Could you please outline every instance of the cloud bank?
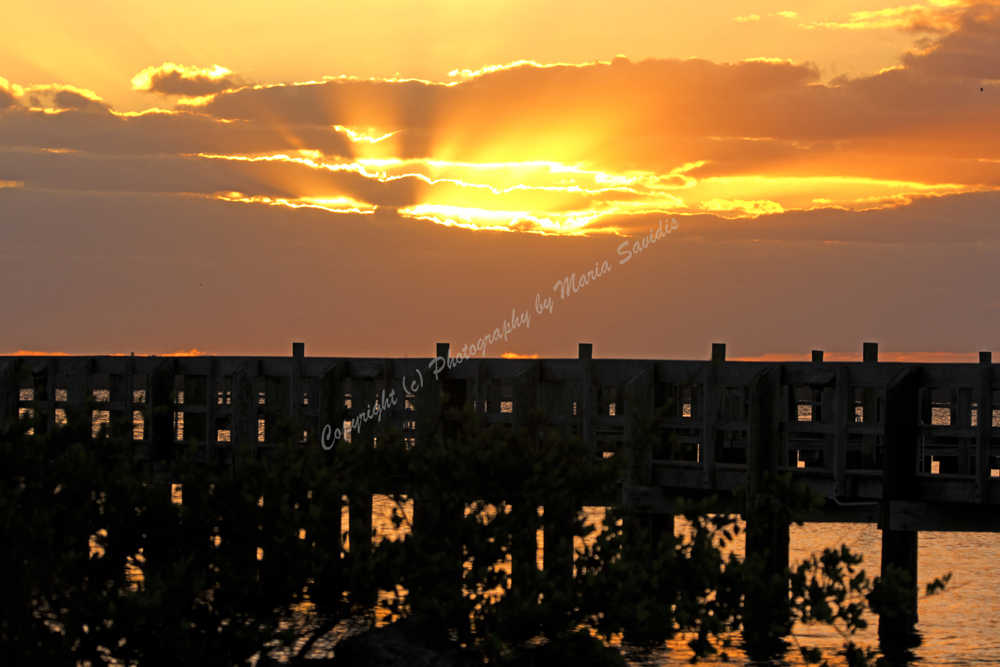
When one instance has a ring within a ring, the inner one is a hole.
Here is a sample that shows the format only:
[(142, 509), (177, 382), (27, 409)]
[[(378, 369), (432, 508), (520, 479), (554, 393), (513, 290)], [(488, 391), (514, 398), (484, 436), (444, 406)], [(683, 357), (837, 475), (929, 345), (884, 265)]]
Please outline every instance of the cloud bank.
[(220, 65), (203, 68), (168, 63), (143, 70), (133, 80), (133, 88), (182, 102), (174, 108), (118, 114), (91, 91), (64, 85), (22, 87), (3, 81), (0, 96), (0, 177), (30, 189), (149, 193), (208, 197), (231, 203), (320, 208), (331, 212), (367, 215), (382, 208), (401, 219), (480, 229), (558, 234), (633, 234), (657, 217), (705, 214), (742, 219), (815, 209), (869, 210), (906, 205), (921, 199), (1000, 189), (1000, 57), (1000, 13), (995, 6), (920, 8), (884, 15), (940, 30), (938, 37), (900, 56), (900, 65), (869, 76), (837, 79), (824, 85), (814, 65), (770, 58), (720, 64), (699, 59), (631, 60), (543, 66), (524, 61), (460, 74), (455, 82), (339, 77), (301, 84), (251, 85)]

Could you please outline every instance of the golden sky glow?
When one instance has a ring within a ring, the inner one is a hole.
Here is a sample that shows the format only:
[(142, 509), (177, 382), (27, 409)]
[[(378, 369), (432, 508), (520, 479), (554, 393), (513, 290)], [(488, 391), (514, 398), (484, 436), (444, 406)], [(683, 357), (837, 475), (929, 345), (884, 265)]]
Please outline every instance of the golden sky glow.
[[(109, 201), (138, 196), (148, 211), (210, 205), (215, 220), (261, 215), (291, 225), (321, 218), (329, 225), (395, 225), (382, 240), (407, 229), (435, 229), (451, 235), (554, 237), (607, 239), (642, 236), (664, 218), (682, 220), (681, 235), (704, 240), (725, 229), (731, 240), (791, 243), (806, 231), (786, 225), (802, 220), (902, 220), (913, 210), (955, 210), (1000, 191), (1000, 4), (937, 0), (897, 5), (866, 1), (791, 4), (774, 1), (697, 3), (502, 2), (333, 3), (306, 1), (287, 8), (269, 3), (131, 3), (109, 0), (100, 12), (74, 3), (21, 4), (7, 11), (0, 63), (0, 197), (39, 197), (46, 207), (65, 200)], [(825, 223), (807, 226), (810, 242), (853, 243)], [(170, 349), (207, 346), (194, 340), (171, 343)]]

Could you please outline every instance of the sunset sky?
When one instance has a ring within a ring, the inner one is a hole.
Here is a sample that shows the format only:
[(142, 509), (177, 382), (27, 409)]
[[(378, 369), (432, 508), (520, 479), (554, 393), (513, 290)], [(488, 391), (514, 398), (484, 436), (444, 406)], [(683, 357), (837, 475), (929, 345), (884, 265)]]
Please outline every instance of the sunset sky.
[[(975, 351), (1000, 349), (1000, 3), (756, 2), (310, 2), (53, 2), (6, 7), (0, 60), (0, 352), (163, 354), (193, 349), (214, 354), (289, 354), (292, 341), (303, 341), (310, 356), (431, 356), (438, 340), (461, 350), (524, 310), (532, 319), (485, 353), (568, 357), (585, 341), (603, 358), (707, 358), (712, 342), (727, 342), (730, 358), (803, 358), (816, 348), (840, 358), (860, 357), (862, 341), (879, 341), (884, 359), (975, 360)], [(612, 268), (563, 299), (554, 283), (605, 262)], [(638, 244), (664, 223), (676, 229), (640, 251)], [(537, 312), (536, 297), (555, 299), (551, 311)]]

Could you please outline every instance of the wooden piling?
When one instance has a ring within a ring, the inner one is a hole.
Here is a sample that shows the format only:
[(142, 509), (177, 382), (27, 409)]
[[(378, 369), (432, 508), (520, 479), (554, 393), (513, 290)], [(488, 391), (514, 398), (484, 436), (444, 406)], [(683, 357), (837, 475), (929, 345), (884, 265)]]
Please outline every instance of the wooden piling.
[(992, 392), (992, 361), (990, 352), (980, 352), (980, 367), (978, 371), (976, 444), (975, 453), (975, 474), (976, 484), (975, 499), (977, 503), (986, 503), (990, 500), (989, 487), (991, 473), (990, 468), (991, 432), (993, 417)]
[(847, 477), (847, 462), (848, 426), (855, 420), (853, 402), (852, 398), (853, 390), (850, 383), (850, 374), (847, 366), (841, 365), (838, 369), (834, 397), (834, 414), (835, 424), (831, 457), (833, 476), (833, 495), (837, 497), (846, 496), (848, 492)]
[(527, 430), (531, 436), (537, 438), (539, 434), (537, 420), (533, 414), (539, 407), (540, 397), (540, 364), (536, 361), (528, 361), (524, 366), (515, 376), (512, 383), (513, 395), (513, 425), (515, 430)]
[(150, 433), (151, 452), (150, 457), (152, 463), (174, 460), (176, 433), (174, 423), (174, 405), (176, 398), (175, 383), (175, 361), (170, 358), (159, 363), (151, 372), (149, 381)]
[(917, 475), (919, 452), (919, 406), (920, 368), (903, 369), (889, 384), (886, 391), (886, 403), (883, 472), (882, 539), (882, 577), (886, 576), (890, 568), (897, 568), (908, 574), (910, 579), (906, 607), (893, 618), (882, 616), (879, 622), (879, 640), (895, 645), (909, 634), (917, 620), (917, 589), (918, 533), (914, 530), (902, 530), (891, 523), (892, 503), (896, 501), (911, 501), (919, 498)]
[[(376, 421), (373, 425), (376, 439), (385, 438), (394, 425), (402, 421), (402, 413), (404, 405), (404, 399), (400, 397), (401, 385), (396, 384), (395, 375), (395, 362), (390, 359), (382, 363), (382, 393), (376, 395), (376, 400), (379, 405), (379, 411), (376, 415)], [(396, 399), (394, 404), (383, 406), (383, 396), (385, 405), (391, 403), (390, 395)]]
[(627, 457), (626, 470), (622, 483), (623, 505), (628, 506), (631, 489), (635, 486), (649, 486), (652, 481), (652, 449), (648, 431), (648, 426), (642, 422), (651, 418), (654, 411), (654, 381), (655, 367), (649, 364), (631, 378), (625, 386), (625, 416), (624, 439), (622, 454)]
[(55, 358), (46, 359), (40, 369), (37, 365), (33, 376), (33, 428), (36, 435), (44, 434), (53, 428), (55, 421)]
[[(633, 491), (639, 487), (647, 488), (653, 484), (652, 471), (653, 453), (652, 438), (660, 432), (659, 425), (644, 424), (643, 421), (651, 419), (655, 413), (655, 365), (647, 365), (627, 383), (625, 393), (626, 401), (623, 455), (628, 457), (622, 484), (622, 505), (631, 508)], [(674, 514), (659, 512), (649, 512), (630, 516), (629, 521), (646, 529), (650, 534), (651, 543), (654, 548), (665, 538), (672, 539), (674, 534)], [(653, 425), (654, 431), (647, 430)]]
[(17, 357), (0, 362), (0, 428), (10, 421), (16, 420), (19, 416), (20, 389), (18, 379), (18, 372), (20, 361)]
[(291, 403), (292, 402), (291, 377), (269, 376), (265, 377), (264, 383), (265, 389), (263, 412), (264, 416), (264, 442), (270, 445), (278, 444), (288, 433)]
[[(441, 435), (444, 406), (442, 402), (443, 382), (445, 370), (435, 377), (432, 366), (418, 369), (419, 375), (411, 379), (410, 383), (421, 378), (419, 386), (412, 400), (415, 408), (414, 419), (416, 423), (415, 446), (420, 447), (431, 446), (435, 438)], [(436, 356), (448, 360), (450, 346), (446, 343), (438, 343), (436, 347)]]
[[(373, 537), (373, 500), (372, 489), (359, 489), (349, 496), (349, 514), (350, 520), (349, 537), (352, 551), (363, 554), (370, 551)], [(351, 411), (356, 417), (365, 414), (376, 401), (376, 381), (372, 378), (351, 377)], [(376, 422), (372, 421), (364, 422), (359, 417), (356, 430), (352, 424), (351, 435), (351, 448), (356, 449), (370, 449), (374, 447)]]
[(485, 416), (487, 412), (487, 405), (489, 394), (489, 387), (490, 383), (487, 363), (483, 358), (475, 361), (476, 376), (475, 376), (473, 393), (474, 399), (474, 409), (482, 417), (481, 424), (485, 424)]
[(599, 387), (596, 381), (596, 371), (593, 359), (593, 344), (580, 343), (579, 348), (579, 362), (581, 366), (581, 378), (580, 389), (578, 393), (577, 413), (581, 416), (581, 437), (588, 446), (591, 457), (598, 457), (595, 418), (599, 409)]
[[(574, 557), (573, 524), (578, 514), (578, 499), (558, 493), (551, 497), (543, 499), (544, 513), (544, 567), (547, 575), (568, 580), (572, 578)], [(575, 465), (569, 458), (569, 444), (574, 435), (573, 425), (577, 420), (573, 413), (574, 401), (574, 383), (568, 380), (542, 382), (540, 386), (543, 409), (547, 420), (551, 425), (545, 434), (544, 446), (548, 449), (557, 448), (557, 457), (568, 466)], [(557, 436), (555, 440), (548, 438), (553, 431)]]
[(778, 365), (763, 370), (753, 377), (750, 388), (750, 423), (747, 468), (746, 559), (755, 559), (762, 569), (760, 575), (747, 582), (744, 621), (744, 638), (748, 645), (748, 654), (761, 655), (769, 654), (780, 641), (782, 635), (775, 632), (775, 628), (787, 628), (789, 613), (787, 569), (788, 565), (789, 525), (777, 515), (772, 486), (776, 483), (780, 456), (779, 416), (781, 411), (782, 366)]
[(700, 460), (702, 465), (703, 485), (704, 489), (715, 489), (717, 485), (716, 476), (716, 430), (715, 426), (721, 394), (719, 389), (716, 385), (717, 367), (725, 362), (726, 352), (726, 344), (714, 343), (712, 347), (712, 363), (705, 368), (701, 390), (701, 407), (702, 427), (700, 447)]
[(232, 409), (231, 426), (231, 441), (234, 470), (238, 472), (243, 468), (246, 460), (256, 456), (259, 441), (258, 428), (259, 395), (258, 386), (258, 378), (260, 367), (260, 360), (252, 359), (242, 364), (233, 372), (231, 400)]
[(111, 404), (109, 432), (112, 437), (117, 440), (122, 440), (131, 427), (130, 414), (126, 409), (126, 372), (109, 374), (109, 400)]
[(343, 434), (345, 402), (343, 389), (345, 370), (344, 362), (337, 361), (326, 366), (321, 373), (318, 385), (318, 408), (319, 416), (318, 427), (321, 437), (326, 431), (326, 427), (329, 426), (329, 437), (324, 446), (331, 449), (338, 443), (334, 438), (335, 432), (339, 429)]
[[(412, 538), (426, 557), (429, 570), (413, 572), (406, 586), (410, 589), (409, 601), (412, 609), (417, 610), (438, 604), (443, 599), (454, 601), (462, 595), (462, 583), (464, 574), (462, 545), (455, 542), (455, 536), (459, 533), (464, 516), (465, 503), (451, 498), (445, 489), (424, 487), (421, 480), (414, 480), (414, 492)], [(449, 382), (447, 365), (436, 378), (431, 367), (421, 369), (423, 383), (412, 399), (416, 408), (416, 449), (427, 449), (441, 447), (445, 441), (458, 436), (458, 423), (446, 418), (446, 412), (463, 404), (468, 399), (467, 383)], [(438, 342), (435, 355), (447, 361), (450, 354), (450, 344)]]
[(88, 425), (93, 426), (93, 413), (92, 409), (94, 401), (93, 390), (93, 374), (94, 364), (93, 359), (88, 357), (79, 362), (68, 377), (67, 399), (70, 407), (83, 417)]
[(204, 432), (206, 453), (207, 460), (212, 460), (215, 454), (218, 437), (218, 428), (217, 417), (220, 401), (217, 379), (217, 360), (209, 357), (206, 381), (206, 407)]
[(210, 396), (208, 390), (208, 375), (185, 375), (183, 380), (184, 392), (184, 406), (203, 408), (207, 411), (203, 413), (191, 412), (184, 412), (184, 420), (183, 437), (184, 441), (206, 441), (207, 429), (208, 424), (207, 413)]
[[(957, 404), (953, 410), (951, 423), (971, 433), (971, 422), (972, 388), (959, 388), (957, 392)], [(965, 475), (970, 474), (970, 463), (972, 463), (972, 455), (971, 451), (972, 439), (967, 436), (961, 436), (958, 441), (958, 473)]]
[(297, 431), (302, 430), (301, 417), (305, 387), (302, 378), (302, 362), (305, 356), (305, 343), (293, 343), (291, 366), (290, 388), (289, 399), (290, 397), (289, 413)]
[[(533, 570), (537, 568), (535, 531), (529, 529), (540, 525), (538, 514), (539, 497), (518, 497), (511, 500), (514, 525), (527, 528), (512, 535), (512, 583), (524, 592), (525, 582), (533, 580)], [(513, 430), (522, 432), (525, 437), (532, 438), (537, 444), (539, 436), (537, 418), (533, 413), (539, 410), (540, 394), (540, 364), (536, 361), (523, 362), (522, 367), (512, 380), (512, 406)], [(550, 540), (546, 539), (543, 550), (543, 567), (549, 567), (550, 563), (546, 557), (546, 551), (551, 552)], [(546, 521), (549, 517), (550, 508), (545, 506), (542, 521)], [(551, 508), (552, 516), (556, 513), (555, 508)]]
[[(862, 388), (863, 424), (875, 424), (878, 420), (878, 388), (869, 386)], [(877, 442), (877, 436), (872, 434), (862, 434), (862, 469), (878, 469)], [(878, 343), (866, 342), (863, 346), (863, 364), (878, 364)]]

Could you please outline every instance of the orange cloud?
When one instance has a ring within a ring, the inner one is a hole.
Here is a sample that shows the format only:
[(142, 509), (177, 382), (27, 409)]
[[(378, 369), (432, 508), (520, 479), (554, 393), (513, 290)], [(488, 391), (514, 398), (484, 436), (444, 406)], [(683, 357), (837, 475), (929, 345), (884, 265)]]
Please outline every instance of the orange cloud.
[(18, 350), (14, 352), (9, 356), (69, 356), (68, 354), (61, 352), (49, 352), (25, 350)]
[(719, 212), (739, 211), (753, 217), (766, 214), (781, 213), (783, 210), (780, 204), (767, 200), (755, 200), (751, 201), (743, 200), (735, 200), (714, 199), (701, 202), (701, 208), (708, 211)]
[(919, 199), (1000, 189), (1000, 102), (979, 92), (985, 81), (1000, 80), (1000, 12), (995, 8), (930, 4), (872, 14), (900, 20), (929, 15), (944, 32), (874, 75), (822, 82), (817, 66), (778, 58), (754, 58), (732, 63), (677, 59), (541, 65), (530, 60), (453, 72), (456, 82), (342, 77), (298, 84), (243, 86), (230, 71), (219, 66), (196, 68), (169, 63), (144, 70), (133, 81), (134, 89), (187, 97), (187, 109), (129, 115), (106, 112), (97, 94), (64, 86), (0, 86), (15, 103), (2, 110), (0, 168), (7, 180), (53, 191), (138, 192), (205, 196), (226, 201), (369, 215), (376, 211), (457, 228), (565, 235), (642, 232), (655, 217), (705, 212), (738, 219), (816, 209), (866, 210), (906, 206)]
[(214, 65), (210, 68), (191, 67), (168, 62), (156, 67), (147, 67), (132, 78), (132, 90), (157, 93), (162, 95), (181, 96), (191, 98), (206, 98), (215, 93), (242, 85), (242, 81), (229, 70), (218, 65)]
[(959, 24), (969, 5), (955, 0), (933, 0), (926, 4), (917, 4), (874, 10), (866, 10), (851, 12), (847, 21), (826, 21), (807, 24), (805, 28), (819, 28), (853, 30), (900, 29), (918, 32), (947, 32), (955, 29)]
[(23, 86), (13, 84), (0, 77), (0, 111), (21, 106), (19, 100), (25, 100), (31, 108), (51, 113), (70, 109), (108, 112), (109, 108), (99, 95), (93, 91), (68, 84), (42, 84)]
[(539, 354), (526, 355), (510, 352), (506, 352), (501, 355), (501, 358), (508, 359), (539, 359)]

